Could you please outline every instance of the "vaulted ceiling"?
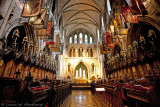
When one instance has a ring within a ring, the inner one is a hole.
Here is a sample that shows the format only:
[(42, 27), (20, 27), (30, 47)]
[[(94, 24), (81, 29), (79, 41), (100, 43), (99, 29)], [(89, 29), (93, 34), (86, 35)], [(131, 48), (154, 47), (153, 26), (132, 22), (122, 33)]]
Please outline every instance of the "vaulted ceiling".
[(98, 27), (99, 29), (101, 25), (101, 16), (103, 16), (105, 5), (105, 0), (58, 0), (58, 10), (57, 8), (59, 24), (61, 26), (62, 30), (65, 30), (67, 36), (72, 32), (79, 29), (85, 29), (94, 35), (96, 35), (96, 31)]

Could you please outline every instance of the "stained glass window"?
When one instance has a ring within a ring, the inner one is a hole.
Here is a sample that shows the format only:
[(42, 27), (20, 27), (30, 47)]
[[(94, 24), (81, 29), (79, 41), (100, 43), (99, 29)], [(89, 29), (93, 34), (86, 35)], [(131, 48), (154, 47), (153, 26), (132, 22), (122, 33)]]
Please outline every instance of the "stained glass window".
[(85, 43), (88, 43), (88, 37), (86, 33), (85, 36)]
[(80, 33), (79, 36), (79, 43), (82, 43), (82, 33)]
[(74, 43), (77, 43), (77, 34), (75, 34), (74, 39)]
[(93, 40), (92, 42), (92, 37), (90, 37), (90, 42), (92, 45)]
[(70, 37), (70, 43), (72, 43), (72, 37)]
[(83, 78), (85, 78), (85, 70), (83, 70)]
[(78, 70), (76, 70), (76, 78), (78, 78)]
[(82, 75), (82, 68), (80, 68), (79, 71), (79, 76), (81, 79)]

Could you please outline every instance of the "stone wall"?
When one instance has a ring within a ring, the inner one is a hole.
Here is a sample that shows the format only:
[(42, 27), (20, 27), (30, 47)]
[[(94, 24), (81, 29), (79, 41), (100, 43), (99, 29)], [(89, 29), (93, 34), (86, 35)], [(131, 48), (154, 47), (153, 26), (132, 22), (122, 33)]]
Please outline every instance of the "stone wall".
[(146, 0), (144, 3), (145, 6), (149, 14), (149, 16), (153, 17), (154, 18), (158, 21), (160, 22), (160, 5), (158, 1), (159, 0)]

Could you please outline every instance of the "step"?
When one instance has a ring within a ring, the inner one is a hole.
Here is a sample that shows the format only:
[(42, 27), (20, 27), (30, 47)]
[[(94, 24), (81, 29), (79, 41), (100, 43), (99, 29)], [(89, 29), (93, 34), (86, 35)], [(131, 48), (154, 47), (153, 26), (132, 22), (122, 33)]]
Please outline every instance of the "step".
[(91, 85), (89, 84), (72, 84), (72, 90), (90, 90), (91, 89)]

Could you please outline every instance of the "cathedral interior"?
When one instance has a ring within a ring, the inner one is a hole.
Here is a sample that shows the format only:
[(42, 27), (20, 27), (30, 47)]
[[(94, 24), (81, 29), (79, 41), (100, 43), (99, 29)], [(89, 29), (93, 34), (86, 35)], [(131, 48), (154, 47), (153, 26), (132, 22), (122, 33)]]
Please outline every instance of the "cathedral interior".
[(3, 107), (55, 107), (160, 107), (160, 0), (0, 0), (0, 106)]

